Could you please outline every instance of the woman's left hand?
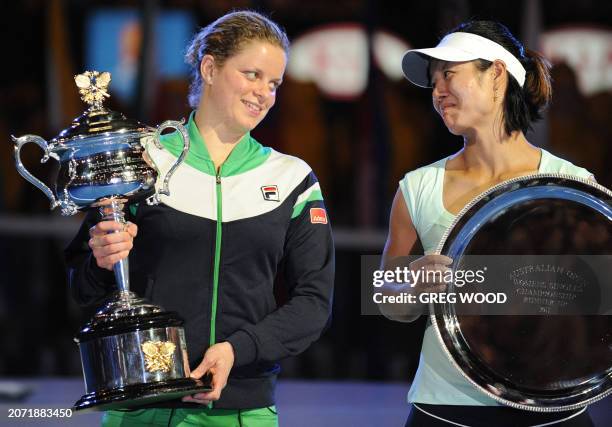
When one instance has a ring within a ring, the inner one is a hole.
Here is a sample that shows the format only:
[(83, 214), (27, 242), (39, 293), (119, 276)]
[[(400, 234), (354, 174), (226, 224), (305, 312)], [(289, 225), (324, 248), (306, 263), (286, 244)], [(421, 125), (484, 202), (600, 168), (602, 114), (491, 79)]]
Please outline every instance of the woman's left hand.
[(202, 361), (195, 370), (191, 371), (191, 377), (197, 379), (201, 378), (205, 373), (209, 372), (212, 376), (212, 391), (205, 393), (199, 393), (192, 395), (183, 397), (182, 401), (187, 402), (191, 402), (205, 405), (220, 398), (221, 392), (226, 385), (228, 377), (234, 362), (234, 353), (232, 345), (228, 342), (223, 342), (212, 345), (206, 352)]

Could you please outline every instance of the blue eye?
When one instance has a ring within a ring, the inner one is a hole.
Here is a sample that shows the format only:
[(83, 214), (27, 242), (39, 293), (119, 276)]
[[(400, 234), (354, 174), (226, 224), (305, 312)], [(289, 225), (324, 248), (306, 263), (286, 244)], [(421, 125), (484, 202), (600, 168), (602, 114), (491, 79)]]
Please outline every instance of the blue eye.
[(248, 80), (256, 80), (257, 76), (257, 72), (255, 71), (245, 71), (243, 73)]

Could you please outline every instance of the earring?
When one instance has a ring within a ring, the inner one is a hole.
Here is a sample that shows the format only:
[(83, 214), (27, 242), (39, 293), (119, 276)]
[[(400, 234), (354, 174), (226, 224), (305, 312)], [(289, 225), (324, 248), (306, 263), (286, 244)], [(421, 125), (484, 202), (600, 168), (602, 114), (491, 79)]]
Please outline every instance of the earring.
[(494, 98), (493, 96), (494, 103), (496, 103), (498, 98), (497, 93), (497, 89), (495, 89), (494, 92)]

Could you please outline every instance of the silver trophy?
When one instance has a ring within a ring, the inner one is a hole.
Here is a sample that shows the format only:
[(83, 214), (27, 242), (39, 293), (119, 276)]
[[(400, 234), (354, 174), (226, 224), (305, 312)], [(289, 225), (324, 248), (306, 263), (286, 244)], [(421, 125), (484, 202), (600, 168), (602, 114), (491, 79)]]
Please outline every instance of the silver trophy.
[[(561, 174), (539, 174), (514, 178), (499, 184), (473, 199), (457, 216), (438, 246), (437, 251), (453, 259), (451, 268), (475, 271), (485, 267), (487, 280), (479, 284), (463, 285), (448, 284), (448, 292), (458, 294), (457, 301), (431, 305), (431, 320), (444, 352), (459, 372), (481, 392), (504, 405), (524, 410), (547, 412), (575, 410), (612, 394), (612, 319), (610, 286), (612, 246), (612, 191), (587, 179)], [(458, 295), (475, 292), (504, 292), (507, 296), (507, 304), (462, 304)]]
[[(39, 136), (33, 135), (14, 137), (16, 167), (21, 176), (41, 190), (51, 200), (51, 209), (60, 207), (62, 215), (72, 215), (89, 208), (98, 208), (103, 219), (124, 223), (124, 205), (129, 202), (144, 201), (149, 204), (158, 204), (160, 195), (169, 195), (169, 179), (185, 158), (190, 146), (188, 133), (180, 121), (166, 121), (154, 129), (103, 107), (111, 77), (109, 72), (88, 71), (74, 77), (82, 99), (90, 107), (49, 143)], [(182, 319), (175, 313), (166, 311), (137, 297), (130, 289), (128, 260), (124, 259), (113, 265), (118, 291), (77, 335), (75, 339), (79, 346), (86, 392), (75, 404), (76, 410), (121, 408), (153, 403), (211, 389), (209, 376), (202, 381), (189, 378), (189, 368)], [(60, 163), (54, 191), (26, 170), (19, 157), (23, 146), (31, 141), (44, 150), (43, 164), (52, 158)], [(146, 152), (151, 143), (158, 149), (164, 149), (159, 140), (162, 132), (169, 128), (176, 129), (182, 137), (185, 146), (176, 161), (162, 177)]]

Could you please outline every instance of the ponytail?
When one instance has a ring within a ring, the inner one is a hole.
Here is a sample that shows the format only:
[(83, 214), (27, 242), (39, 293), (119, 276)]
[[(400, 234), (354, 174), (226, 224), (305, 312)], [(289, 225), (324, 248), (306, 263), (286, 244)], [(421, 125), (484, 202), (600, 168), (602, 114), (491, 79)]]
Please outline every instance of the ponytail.
[(552, 97), (552, 90), (550, 70), (551, 64), (543, 56), (536, 52), (525, 48), (525, 58), (524, 65), (527, 71), (525, 84), (523, 89), (532, 120), (536, 120), (541, 118), (543, 112), (547, 107), (551, 101)]

